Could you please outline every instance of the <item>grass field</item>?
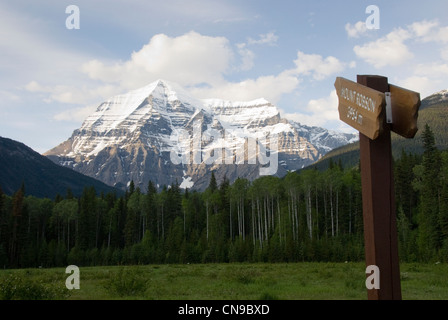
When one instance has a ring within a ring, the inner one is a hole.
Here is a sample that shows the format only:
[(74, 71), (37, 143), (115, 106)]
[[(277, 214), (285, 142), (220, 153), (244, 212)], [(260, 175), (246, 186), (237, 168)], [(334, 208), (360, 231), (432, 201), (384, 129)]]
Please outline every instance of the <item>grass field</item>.
[[(365, 263), (324, 263), (236, 264), (154, 265), (136, 266), (80, 267), (80, 290), (67, 290), (65, 285), (66, 278), (70, 275), (65, 273), (65, 268), (41, 269), (0, 270), (0, 298), (5, 299), (98, 300), (128, 299), (173, 300), (334, 300), (366, 300), (367, 296), (365, 284)], [(448, 264), (400, 264), (402, 293), (404, 300), (448, 300)]]

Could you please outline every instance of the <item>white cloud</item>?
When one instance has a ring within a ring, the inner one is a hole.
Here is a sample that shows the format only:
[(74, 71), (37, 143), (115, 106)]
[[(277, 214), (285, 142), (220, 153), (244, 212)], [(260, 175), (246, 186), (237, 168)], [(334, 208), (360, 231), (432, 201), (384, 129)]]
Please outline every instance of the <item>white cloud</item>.
[(274, 32), (270, 32), (266, 34), (261, 34), (259, 35), (259, 39), (255, 39), (249, 38), (248, 41), (248, 45), (267, 45), (271, 46), (276, 45), (277, 39), (278, 41), (278, 37)]
[(55, 101), (64, 103), (81, 104), (86, 102), (86, 93), (79, 89), (64, 85), (57, 85), (53, 86), (49, 85), (42, 85), (34, 80), (25, 85), (25, 89), (30, 92), (37, 93), (46, 93), (47, 97), (43, 100), (49, 103)]
[(337, 95), (336, 90), (332, 90), (328, 96), (323, 98), (317, 99), (313, 99), (308, 102), (307, 106), (303, 108), (298, 112), (292, 113), (288, 113), (282, 112), (282, 116), (288, 119), (290, 119), (306, 125), (324, 127), (330, 127), (329, 122), (337, 123), (339, 121), (338, 104), (338, 99)]
[[(375, 41), (370, 42), (363, 45), (358, 45), (353, 48), (356, 55), (378, 69), (387, 66), (398, 66), (404, 64), (414, 57), (409, 45), (417, 43), (425, 43), (432, 42), (440, 44), (448, 43), (448, 27), (440, 25), (438, 20), (425, 20), (412, 23), (405, 28), (400, 28), (396, 29)], [(346, 29), (349, 34), (357, 35), (356, 28), (346, 25)], [(441, 50), (441, 56), (444, 60), (448, 55), (445, 50)]]
[[(118, 86), (124, 91), (141, 87), (159, 78), (170, 80), (190, 89), (193, 94), (199, 98), (218, 98), (236, 100), (249, 100), (263, 97), (273, 102), (278, 101), (283, 94), (292, 92), (299, 83), (297, 76), (289, 71), (274, 75), (269, 75), (237, 82), (229, 82), (224, 78), (225, 74), (233, 70), (241, 71), (253, 68), (255, 55), (253, 51), (248, 48), (248, 44), (242, 43), (235, 45), (242, 63), (237, 67), (231, 66), (235, 61), (235, 55), (227, 38), (204, 36), (193, 31), (178, 37), (172, 37), (162, 34), (154, 35), (149, 42), (138, 51), (134, 52), (129, 60), (114, 62), (104, 62), (97, 60), (92, 60), (83, 65), (82, 71), (92, 79)], [(276, 36), (272, 33), (260, 36), (259, 40), (249, 40), (250, 44), (266, 45), (271, 44), (276, 40)]]
[(349, 68), (354, 69), (352, 68), (356, 68), (357, 64), (356, 65), (356, 61), (351, 61), (349, 64)]
[(108, 85), (92, 87), (87, 86), (65, 85), (43, 85), (34, 80), (26, 84), (24, 88), (29, 92), (46, 94), (44, 100), (46, 103), (57, 102), (75, 105), (84, 105), (90, 103), (95, 100), (108, 98), (109, 97), (117, 92), (118, 88), (114, 86)]
[(362, 46), (358, 45), (354, 47), (354, 51), (357, 56), (377, 68), (381, 68), (387, 66), (396, 66), (404, 63), (413, 57), (413, 55), (409, 49), (403, 42), (411, 38), (412, 34), (404, 29), (400, 28), (391, 32), (384, 37), (372, 42), (370, 42)]
[(244, 43), (239, 43), (241, 44), (237, 44), (238, 52), (241, 58), (241, 65), (238, 70), (242, 70), (244, 71), (249, 70), (253, 68), (254, 64), (255, 55), (253, 51), (247, 48), (247, 45)]
[(431, 21), (424, 20), (419, 22), (416, 22), (409, 26), (409, 30), (413, 32), (418, 40), (426, 43), (429, 42), (444, 43), (448, 43), (448, 27), (441, 27), (439, 21), (435, 20)]
[(31, 92), (47, 92), (51, 90), (51, 88), (47, 86), (47, 87), (41, 85), (36, 81), (30, 81), (25, 87), (25, 89)]
[(43, 102), (50, 104), (52, 103), (55, 105), (54, 109), (57, 113), (52, 118), (57, 121), (81, 122), (89, 115), (94, 112), (98, 104), (97, 102), (108, 98), (118, 93), (119, 91), (119, 87), (108, 85), (97, 86), (95, 87), (58, 85), (54, 86), (48, 85), (42, 85), (36, 81), (32, 81), (25, 86), (26, 90), (33, 93), (43, 94)]
[(437, 91), (436, 86), (438, 81), (436, 81), (425, 76), (413, 76), (406, 78), (403, 80), (397, 82), (397, 85), (420, 93), (421, 100), (428, 96)]
[(424, 39), (427, 41), (433, 41), (441, 43), (448, 43), (448, 27), (441, 27), (433, 34), (429, 35)]
[(415, 35), (417, 37), (424, 37), (428, 35), (433, 29), (439, 25), (438, 21), (435, 20), (431, 21), (424, 20), (422, 21), (416, 22), (410, 25), (409, 28)]
[(219, 85), (208, 88), (194, 88), (190, 90), (197, 98), (217, 98), (237, 101), (246, 101), (260, 98), (262, 97), (275, 104), (281, 97), (284, 94), (290, 93), (298, 87), (300, 80), (288, 71), (286, 71), (279, 74), (280, 75), (261, 76), (255, 79), (249, 79), (239, 82), (226, 82)]
[(346, 24), (345, 27), (347, 34), (350, 38), (359, 38), (360, 36), (365, 34), (368, 30), (364, 21), (358, 21), (358, 22), (353, 25), (352, 25), (349, 23)]
[(338, 99), (337, 95), (336, 90), (332, 90), (329, 96), (323, 98), (310, 100), (306, 109), (313, 114), (317, 118), (321, 118), (320, 122), (321, 121), (326, 121), (337, 120), (339, 119), (338, 106)]
[[(300, 51), (298, 51), (296, 60), (294, 60), (296, 67), (295, 71), (300, 75), (307, 75), (311, 76), (316, 80), (322, 80), (345, 69), (346, 64), (340, 61), (336, 57), (330, 56), (324, 59), (321, 55), (313, 54), (306, 54)], [(349, 66), (353, 66), (352, 62)]]
[(446, 48), (441, 49), (440, 54), (441, 58), (444, 60), (448, 61), (448, 47), (444, 47)]
[(429, 63), (427, 64), (418, 64), (415, 68), (414, 74), (419, 75), (430, 77), (432, 78), (447, 77), (448, 75), (448, 65), (446, 62), (445, 64), (439, 63)]
[(84, 120), (91, 114), (95, 111), (97, 106), (95, 105), (90, 105), (83, 107), (73, 108), (67, 109), (54, 115), (53, 119), (59, 121), (80, 122)]
[(233, 55), (229, 42), (226, 38), (205, 36), (195, 32), (190, 32), (178, 37), (172, 37), (162, 34), (158, 34), (152, 37), (149, 43), (145, 45), (137, 52), (133, 52), (130, 59), (124, 62), (117, 62), (107, 65), (97, 60), (91, 60), (83, 66), (83, 70), (90, 78), (100, 80), (107, 83), (117, 82), (126, 90), (133, 89), (143, 86), (159, 78), (167, 79), (185, 86), (190, 86), (205, 83), (213, 84), (222, 81), (223, 75), (229, 68)]
[[(360, 45), (354, 47), (354, 51), (358, 57), (364, 60), (378, 69), (388, 66), (392, 67), (405, 66), (406, 70), (402, 68), (397, 70), (402, 70), (402, 75), (395, 77), (395, 82), (399, 85), (410, 89), (420, 93), (423, 98), (439, 90), (444, 89), (448, 72), (448, 47), (444, 44), (448, 43), (448, 27), (440, 25), (439, 20), (424, 20), (415, 22), (403, 28), (396, 29), (375, 41)], [(439, 52), (440, 60), (433, 54)], [(412, 68), (407, 67), (412, 61)], [(423, 54), (420, 49), (425, 49)]]
[(4, 90), (0, 90), (0, 100), (3, 101), (12, 102), (16, 102), (21, 101), (21, 97), (18, 95), (12, 92)]
[(246, 71), (252, 69), (254, 66), (255, 54), (248, 46), (261, 45), (275, 46), (278, 39), (278, 36), (274, 32), (270, 32), (266, 34), (260, 34), (259, 39), (255, 39), (249, 38), (246, 43), (238, 43), (236, 46), (241, 59), (241, 65), (235, 69), (241, 71)]

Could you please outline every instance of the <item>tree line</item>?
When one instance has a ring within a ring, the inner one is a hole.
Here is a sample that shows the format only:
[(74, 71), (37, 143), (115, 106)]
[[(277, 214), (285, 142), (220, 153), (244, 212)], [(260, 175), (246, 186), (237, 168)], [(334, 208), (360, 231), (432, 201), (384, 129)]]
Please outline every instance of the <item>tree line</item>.
[[(183, 190), (176, 183), (159, 191), (150, 180), (145, 193), (131, 183), (125, 194), (120, 196), (111, 193), (98, 195), (93, 187), (86, 187), (80, 197), (76, 197), (68, 190), (66, 195), (52, 199), (27, 196), (24, 185), (11, 197), (0, 192), (0, 267), (42, 267), (126, 264), (236, 262), (357, 261), (364, 260), (364, 248), (360, 167), (343, 168), (342, 163), (332, 163), (326, 171), (311, 169), (289, 173), (284, 177), (265, 176), (251, 182), (240, 177), (232, 184), (225, 178), (218, 183), (213, 173), (208, 188), (203, 192)], [(448, 151), (439, 151), (434, 145), (434, 135), (427, 125), (423, 134), (424, 154), (415, 155), (404, 152), (395, 162), (395, 186), (400, 260), (405, 261), (448, 261)]]

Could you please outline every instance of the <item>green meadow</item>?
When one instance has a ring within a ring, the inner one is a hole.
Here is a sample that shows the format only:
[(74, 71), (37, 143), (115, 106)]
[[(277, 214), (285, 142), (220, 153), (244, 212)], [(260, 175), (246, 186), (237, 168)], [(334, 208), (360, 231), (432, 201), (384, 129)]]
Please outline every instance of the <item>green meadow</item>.
[[(365, 300), (367, 296), (365, 284), (365, 263), (304, 263), (208, 264), (173, 264), (130, 266), (80, 267), (80, 289), (67, 290), (65, 283), (70, 274), (65, 273), (65, 268), (37, 269), (16, 269), (0, 271), (0, 299), (93, 300), (229, 300)], [(437, 264), (404, 263), (400, 267), (403, 300), (448, 300), (448, 265), (443, 263)]]

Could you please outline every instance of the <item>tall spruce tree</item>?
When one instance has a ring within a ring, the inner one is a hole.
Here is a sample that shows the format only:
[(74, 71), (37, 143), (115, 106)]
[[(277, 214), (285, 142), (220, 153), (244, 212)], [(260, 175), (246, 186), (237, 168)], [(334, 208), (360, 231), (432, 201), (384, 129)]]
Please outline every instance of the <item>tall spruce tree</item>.
[(94, 246), (95, 240), (95, 220), (96, 204), (97, 200), (95, 187), (85, 187), (81, 196), (80, 201), (79, 226), (78, 239), (77, 244), (81, 250), (86, 250)]
[(14, 266), (18, 266), (21, 264), (19, 263), (20, 251), (21, 251), (24, 238), (24, 225), (23, 221), (26, 221), (24, 201), (25, 197), (25, 190), (23, 182), (21, 186), (14, 195), (12, 201), (12, 237), (10, 241), (9, 255), (9, 259), (10, 263)]
[(145, 230), (149, 230), (153, 236), (154, 235), (157, 234), (157, 206), (156, 201), (157, 191), (156, 187), (152, 181), (150, 180), (148, 183), (147, 191), (145, 199), (145, 203), (144, 208), (146, 220), (145, 223)]
[(421, 183), (420, 186), (421, 202), (419, 216), (419, 227), (418, 244), (420, 256), (424, 261), (434, 256), (441, 243), (441, 231), (438, 219), (439, 209), (440, 181), (441, 159), (440, 153), (435, 144), (434, 134), (427, 123), (422, 134), (424, 151), (422, 165), (420, 172), (421, 176), (420, 179)]
[(216, 179), (214, 172), (215, 171), (212, 171), (210, 180), (208, 188), (212, 193), (216, 191), (218, 188), (217, 182)]
[[(448, 252), (448, 152), (444, 152), (442, 155), (442, 161), (441, 178), (442, 186), (440, 199), (439, 218), (438, 216), (440, 226), (441, 234), (442, 239), (445, 252)], [(445, 262), (448, 258), (445, 253)]]

